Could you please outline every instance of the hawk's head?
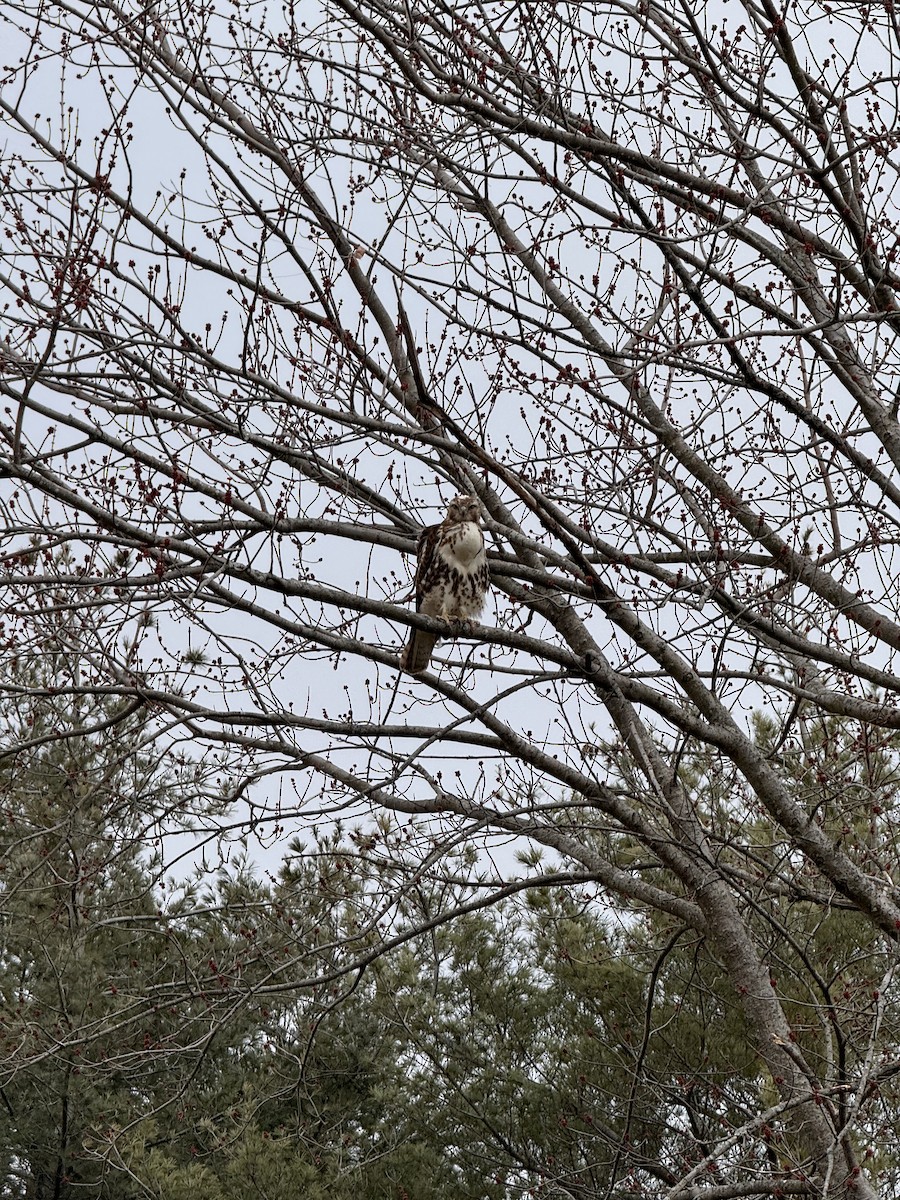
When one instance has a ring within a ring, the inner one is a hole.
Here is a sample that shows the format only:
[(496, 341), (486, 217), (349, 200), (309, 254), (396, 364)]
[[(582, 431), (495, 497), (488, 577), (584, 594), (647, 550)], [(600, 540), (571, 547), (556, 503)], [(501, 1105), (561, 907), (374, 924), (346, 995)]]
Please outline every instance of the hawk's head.
[(463, 494), (455, 497), (448, 507), (446, 519), (446, 523), (476, 522), (480, 521), (480, 509), (479, 504), (475, 496), (468, 494)]

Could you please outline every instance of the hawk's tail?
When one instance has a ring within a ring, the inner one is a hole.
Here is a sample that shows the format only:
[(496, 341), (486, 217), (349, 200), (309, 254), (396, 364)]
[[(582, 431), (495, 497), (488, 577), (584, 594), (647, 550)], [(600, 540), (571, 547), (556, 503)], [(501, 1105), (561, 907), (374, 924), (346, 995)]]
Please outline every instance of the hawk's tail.
[(411, 674), (419, 674), (429, 666), (431, 654), (438, 639), (435, 635), (423, 630), (413, 629), (410, 634), (409, 640), (401, 652), (399, 660), (399, 664), (401, 669)]

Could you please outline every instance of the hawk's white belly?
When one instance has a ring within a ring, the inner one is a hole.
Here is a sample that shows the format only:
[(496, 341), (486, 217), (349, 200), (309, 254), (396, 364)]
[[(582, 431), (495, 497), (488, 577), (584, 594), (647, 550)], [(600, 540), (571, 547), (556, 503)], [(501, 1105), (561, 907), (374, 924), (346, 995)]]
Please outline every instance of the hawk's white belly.
[(421, 610), (429, 614), (453, 621), (460, 621), (476, 616), (482, 610), (486, 585), (486, 559), (483, 535), (479, 525), (473, 522), (465, 522), (453, 530), (445, 544), (439, 541), (435, 549), (436, 556), (449, 568), (446, 572), (437, 571), (431, 594)]

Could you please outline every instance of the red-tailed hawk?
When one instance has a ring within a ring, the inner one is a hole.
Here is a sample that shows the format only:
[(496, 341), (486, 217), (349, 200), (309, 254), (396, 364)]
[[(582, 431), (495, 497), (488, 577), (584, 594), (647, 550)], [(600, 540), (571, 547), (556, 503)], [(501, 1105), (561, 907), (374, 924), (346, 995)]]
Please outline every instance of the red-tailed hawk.
[[(418, 539), (418, 561), (415, 579), (416, 610), (426, 615), (455, 623), (465, 622), (480, 613), (489, 584), (489, 574), (477, 499), (471, 495), (459, 495), (449, 505), (446, 516), (440, 524), (424, 528)], [(438, 635), (419, 629), (412, 629), (407, 643), (400, 655), (400, 668), (412, 674), (418, 674), (427, 668)]]

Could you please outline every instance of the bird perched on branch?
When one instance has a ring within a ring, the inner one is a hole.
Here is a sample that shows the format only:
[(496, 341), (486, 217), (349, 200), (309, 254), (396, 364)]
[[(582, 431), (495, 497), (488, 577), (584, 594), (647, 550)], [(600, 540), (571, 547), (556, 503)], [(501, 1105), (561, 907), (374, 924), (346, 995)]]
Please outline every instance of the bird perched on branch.
[[(439, 524), (425, 528), (419, 536), (417, 549), (418, 561), (415, 579), (416, 611), (456, 624), (468, 621), (481, 611), (489, 584), (489, 573), (477, 499), (471, 495), (459, 495), (450, 503), (444, 520)], [(427, 668), (438, 635), (419, 629), (412, 629), (407, 643), (400, 655), (400, 668), (412, 674), (418, 674)]]

